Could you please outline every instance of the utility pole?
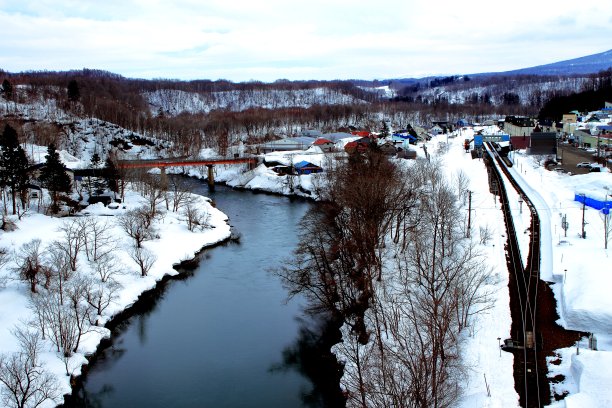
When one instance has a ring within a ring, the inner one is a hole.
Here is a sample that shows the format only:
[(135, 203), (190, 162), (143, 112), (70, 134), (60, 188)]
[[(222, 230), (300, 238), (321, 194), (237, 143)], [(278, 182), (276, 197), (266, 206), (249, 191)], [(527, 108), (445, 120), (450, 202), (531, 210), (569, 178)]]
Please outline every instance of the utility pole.
[(472, 192), (468, 190), (468, 217), (467, 234), (467, 238), (470, 238), (471, 224), (471, 204)]
[(580, 195), (582, 199), (582, 233), (581, 237), (584, 239), (586, 238), (585, 227), (585, 194), (580, 194)]

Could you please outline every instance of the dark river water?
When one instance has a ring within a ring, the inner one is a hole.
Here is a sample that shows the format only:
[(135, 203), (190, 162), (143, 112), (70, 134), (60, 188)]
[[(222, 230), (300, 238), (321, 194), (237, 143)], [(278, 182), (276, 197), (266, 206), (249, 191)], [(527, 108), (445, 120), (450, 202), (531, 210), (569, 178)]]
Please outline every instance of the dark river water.
[(323, 325), (302, 313), (303, 299), (294, 299), (286, 304), (286, 291), (269, 269), (283, 264), (297, 244), (297, 224), (312, 204), (302, 200), (291, 200), (285, 197), (238, 191), (219, 185), (212, 194), (200, 181), (190, 180), (195, 191), (211, 197), (219, 209), (229, 216), (230, 223), (241, 236), (239, 244), (232, 242), (204, 251), (199, 258), (199, 264), (181, 278), (167, 280), (135, 306), (113, 330), (115, 334), (111, 343), (93, 363), (82, 385), (75, 390), (76, 399), (66, 406), (117, 407), (276, 407), (335, 406), (321, 389), (338, 390), (334, 379), (337, 369), (318, 364), (319, 357), (329, 363), (329, 357), (309, 347), (316, 343)]

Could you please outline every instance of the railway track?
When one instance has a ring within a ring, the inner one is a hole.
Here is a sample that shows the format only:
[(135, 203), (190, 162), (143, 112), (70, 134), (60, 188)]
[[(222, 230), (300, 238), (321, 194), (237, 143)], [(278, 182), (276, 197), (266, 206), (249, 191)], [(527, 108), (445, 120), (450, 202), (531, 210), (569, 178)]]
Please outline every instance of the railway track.
[[(550, 387), (548, 382), (545, 355), (541, 353), (544, 340), (539, 328), (538, 293), (540, 286), (545, 283), (540, 281), (540, 224), (537, 212), (533, 204), (507, 169), (507, 163), (497, 153), (490, 144), (486, 146), (486, 159), (490, 182), (493, 192), (499, 196), (507, 231), (506, 251), (508, 268), (510, 275), (509, 287), (511, 296), (511, 312), (512, 318), (511, 339), (505, 341), (505, 350), (514, 353), (514, 366), (515, 388), (520, 397), (520, 406), (525, 407), (539, 407), (550, 404)], [(531, 214), (529, 253), (525, 265), (523, 264), (507, 194), (507, 188), (513, 188), (521, 197)]]

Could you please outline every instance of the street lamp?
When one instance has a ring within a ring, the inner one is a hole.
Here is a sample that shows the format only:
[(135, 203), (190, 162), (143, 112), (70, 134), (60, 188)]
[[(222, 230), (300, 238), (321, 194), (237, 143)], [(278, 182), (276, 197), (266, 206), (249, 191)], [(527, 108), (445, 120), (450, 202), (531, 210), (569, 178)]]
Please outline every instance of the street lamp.
[(499, 356), (501, 359), (501, 342), (500, 344), (501, 337), (498, 337), (497, 340), (498, 340)]
[(519, 196), (518, 201), (520, 208), (520, 214), (522, 214), (522, 204), (523, 202), (522, 197)]

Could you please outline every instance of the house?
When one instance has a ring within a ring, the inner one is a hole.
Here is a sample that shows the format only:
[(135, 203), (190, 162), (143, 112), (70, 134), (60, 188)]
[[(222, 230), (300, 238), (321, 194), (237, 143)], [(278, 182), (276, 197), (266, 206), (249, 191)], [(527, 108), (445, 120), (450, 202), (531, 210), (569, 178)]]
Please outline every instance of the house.
[(314, 138), (302, 136), (303, 137), (286, 138), (272, 141), (258, 145), (258, 151), (262, 153), (267, 153), (275, 151), (285, 151), (300, 150), (304, 150), (310, 146), (315, 140)]
[(293, 171), (292, 167), (284, 165), (276, 165), (271, 167), (271, 170), (275, 172), (276, 174), (281, 175), (292, 175)]
[(542, 120), (540, 121), (539, 121), (538, 125), (543, 132), (557, 132), (557, 123), (551, 120)]
[(312, 145), (317, 146), (325, 153), (334, 151), (335, 145), (331, 140), (325, 138), (319, 137), (321, 138), (316, 139), (314, 143)]
[(371, 137), (371, 133), (368, 131), (353, 131), (352, 130), (351, 135), (355, 136), (364, 137)]
[(448, 121), (444, 121), (439, 120), (435, 121), (432, 121), (432, 127), (438, 127), (442, 130), (441, 133), (445, 133), (449, 132), (453, 130), (453, 126)]
[(362, 153), (368, 150), (369, 148), (369, 142), (365, 142), (361, 141), (364, 139), (360, 139), (358, 140), (352, 141), (346, 144), (344, 148), (347, 153)]
[(530, 139), (530, 144), (528, 150), (528, 154), (539, 155), (556, 154), (557, 148), (557, 132), (532, 132)]
[(517, 116), (506, 116), (504, 124), (504, 131), (510, 135), (511, 137), (516, 136), (529, 136), (533, 132), (535, 128), (535, 124), (533, 119), (527, 117)]
[(578, 119), (578, 115), (575, 113), (571, 113), (567, 114), (563, 114), (562, 117), (562, 122), (563, 124), (570, 123), (576, 123)]
[(335, 143), (342, 139), (352, 138), (356, 137), (350, 133), (342, 132), (336, 132), (334, 133), (327, 133), (322, 136), (323, 137)]
[(311, 163), (306, 161), (302, 161), (293, 165), (296, 172), (298, 175), (302, 175), (314, 173), (318, 173), (322, 172), (322, 168)]
[(300, 131), (300, 136), (304, 137), (308, 137), (317, 138), (322, 137), (322, 132), (317, 130), (307, 129)]
[(443, 133), (444, 131), (442, 127), (438, 125), (435, 125), (430, 128), (430, 133), (433, 135), (438, 135)]

